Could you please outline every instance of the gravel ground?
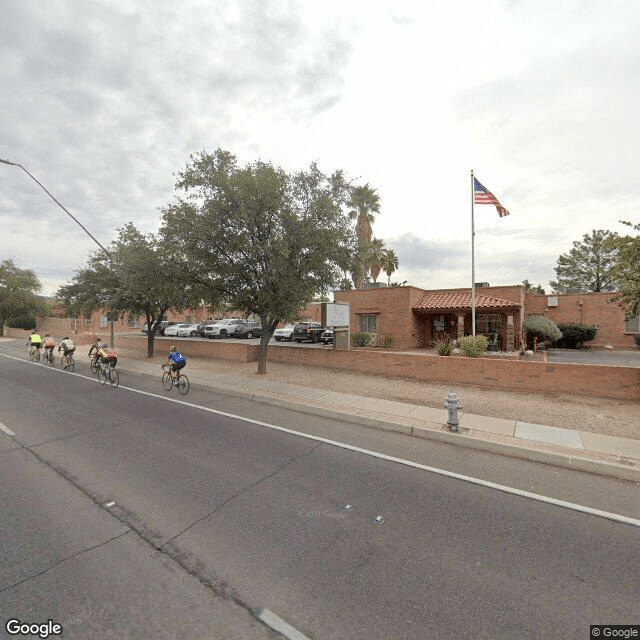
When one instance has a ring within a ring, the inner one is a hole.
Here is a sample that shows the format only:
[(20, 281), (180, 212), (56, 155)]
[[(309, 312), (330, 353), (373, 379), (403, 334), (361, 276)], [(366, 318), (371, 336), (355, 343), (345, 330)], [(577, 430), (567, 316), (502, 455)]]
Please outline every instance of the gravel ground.
[[(620, 437), (640, 439), (640, 404), (636, 402), (557, 394), (525, 393), (461, 385), (456, 387), (464, 412), (479, 415), (521, 420), (525, 422), (585, 431)], [(357, 374), (329, 369), (268, 363), (266, 376), (257, 376), (257, 363), (236, 363), (223, 360), (198, 360), (191, 358), (188, 365), (189, 369), (212, 370), (227, 374), (255, 378), (349, 393), (376, 398), (393, 400), (437, 408), (443, 407), (450, 386), (374, 375)], [(135, 353), (121, 353), (124, 366), (127, 357), (138, 357)]]

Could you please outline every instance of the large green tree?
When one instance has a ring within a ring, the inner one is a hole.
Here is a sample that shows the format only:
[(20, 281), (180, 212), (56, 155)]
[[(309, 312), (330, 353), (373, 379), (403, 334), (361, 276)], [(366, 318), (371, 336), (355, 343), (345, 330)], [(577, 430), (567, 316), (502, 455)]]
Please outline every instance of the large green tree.
[(187, 279), (182, 261), (170, 255), (171, 251), (161, 240), (152, 234), (145, 235), (129, 222), (124, 228), (118, 230), (118, 238), (112, 242), (107, 251), (99, 251), (91, 254), (87, 265), (77, 271), (71, 283), (60, 287), (56, 295), (67, 312), (74, 315), (88, 314), (95, 310), (107, 309), (112, 316), (122, 313), (135, 317), (144, 316), (147, 324), (151, 329), (147, 334), (148, 339), (147, 350), (149, 358), (153, 357), (155, 335), (166, 313), (170, 308), (181, 309), (199, 304), (200, 297), (196, 289)]
[[(627, 321), (640, 315), (640, 235), (616, 236), (609, 239), (608, 243), (616, 253), (616, 262), (611, 275), (616, 282), (618, 294), (611, 299), (617, 302), (626, 309), (626, 315)], [(640, 223), (636, 224), (626, 221), (620, 221), (637, 232), (640, 232)]]
[(550, 282), (551, 287), (558, 293), (566, 293), (570, 288), (582, 293), (594, 292), (607, 292), (616, 290), (616, 283), (613, 274), (613, 270), (617, 260), (617, 248), (610, 242), (617, 237), (616, 233), (604, 230), (594, 230), (589, 234), (584, 234), (582, 241), (575, 241), (572, 248), (568, 254), (563, 254), (558, 257), (555, 269), (557, 280)]
[(0, 336), (4, 335), (4, 322), (10, 318), (34, 316), (45, 311), (42, 301), (36, 293), (42, 288), (37, 276), (33, 270), (18, 268), (12, 259), (5, 259), (0, 264)]
[(341, 271), (351, 266), (356, 243), (345, 207), (349, 189), (341, 171), (326, 176), (313, 163), (308, 170), (290, 174), (269, 163), (257, 161), (240, 166), (231, 152), (219, 149), (212, 153), (203, 152), (190, 157), (176, 184), (176, 201), (164, 208), (162, 235), (188, 262), (190, 278), (208, 292), (203, 296), (206, 301), (223, 298), (230, 309), (259, 316), (263, 327), (258, 373), (266, 373), (268, 342), (279, 322), (292, 318), (318, 291), (323, 292), (341, 281)]

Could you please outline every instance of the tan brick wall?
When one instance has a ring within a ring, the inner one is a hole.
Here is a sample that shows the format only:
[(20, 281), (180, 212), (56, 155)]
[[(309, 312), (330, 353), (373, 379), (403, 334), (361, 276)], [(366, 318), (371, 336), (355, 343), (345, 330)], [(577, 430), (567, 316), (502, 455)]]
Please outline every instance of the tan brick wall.
[(526, 297), (526, 314), (543, 315), (557, 323), (576, 323), (588, 325), (599, 325), (598, 333), (595, 340), (588, 344), (597, 348), (607, 345), (617, 348), (632, 349), (636, 348), (632, 334), (626, 332), (624, 310), (616, 303), (608, 302), (614, 294), (608, 293), (566, 294), (557, 296), (558, 300), (558, 307), (548, 307), (548, 298), (551, 296), (528, 293)]
[[(330, 348), (299, 348), (282, 345), (269, 345), (268, 361), (294, 365), (310, 366), (379, 375), (394, 378), (402, 378), (454, 385), (470, 385), (487, 388), (509, 389), (528, 392), (563, 393), (592, 397), (602, 397), (635, 401), (640, 399), (640, 368), (533, 362), (487, 358), (444, 357), (415, 351), (398, 352), (382, 349), (353, 349), (349, 351), (335, 351)], [(258, 362), (259, 345), (234, 340), (194, 341), (183, 340), (179, 342), (181, 352), (188, 357), (219, 359), (243, 362)], [(141, 355), (146, 353), (146, 338), (142, 336), (117, 336), (117, 349), (128, 348), (134, 349)], [(166, 355), (172, 339), (156, 337), (154, 357), (160, 360)], [(362, 394), (367, 395), (366, 380), (363, 379)], [(122, 358), (122, 366), (126, 368), (126, 360)]]
[(425, 290), (414, 287), (386, 287), (364, 290), (338, 291), (334, 293), (335, 302), (349, 302), (351, 306), (351, 332), (360, 332), (359, 317), (363, 314), (378, 314), (378, 333), (382, 340), (387, 335), (392, 335), (392, 348), (397, 349), (408, 349), (420, 346), (421, 325), (419, 319), (412, 313), (412, 308), (424, 294)]

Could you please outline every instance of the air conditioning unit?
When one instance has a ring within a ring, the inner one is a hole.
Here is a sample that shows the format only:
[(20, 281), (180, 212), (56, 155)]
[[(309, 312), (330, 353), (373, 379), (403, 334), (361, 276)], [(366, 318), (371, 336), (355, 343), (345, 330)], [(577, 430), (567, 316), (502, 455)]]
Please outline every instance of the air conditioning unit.
[(481, 282), (479, 283), (475, 283), (475, 288), (486, 288), (490, 287), (490, 284), (487, 282)]

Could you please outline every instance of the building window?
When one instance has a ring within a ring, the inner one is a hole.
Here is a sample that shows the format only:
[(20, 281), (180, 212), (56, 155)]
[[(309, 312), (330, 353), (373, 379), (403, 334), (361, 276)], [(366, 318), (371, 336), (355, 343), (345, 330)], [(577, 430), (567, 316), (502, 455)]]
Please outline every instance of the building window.
[(106, 327), (107, 327), (109, 323), (107, 315), (100, 315), (99, 325), (101, 328)]
[(502, 318), (501, 314), (479, 314), (476, 318), (476, 332), (482, 334), (491, 334), (500, 332), (501, 322)]
[(545, 314), (527, 314), (527, 319), (531, 318), (540, 319), (545, 319)]
[(445, 316), (443, 315), (438, 317), (437, 316), (433, 318), (433, 329), (434, 333), (437, 332), (446, 330), (445, 329)]
[(360, 314), (360, 331), (363, 332), (375, 333), (377, 331), (378, 321), (377, 323), (378, 314)]
[(640, 317), (636, 317), (629, 320), (625, 322), (626, 332), (631, 333), (640, 333)]

